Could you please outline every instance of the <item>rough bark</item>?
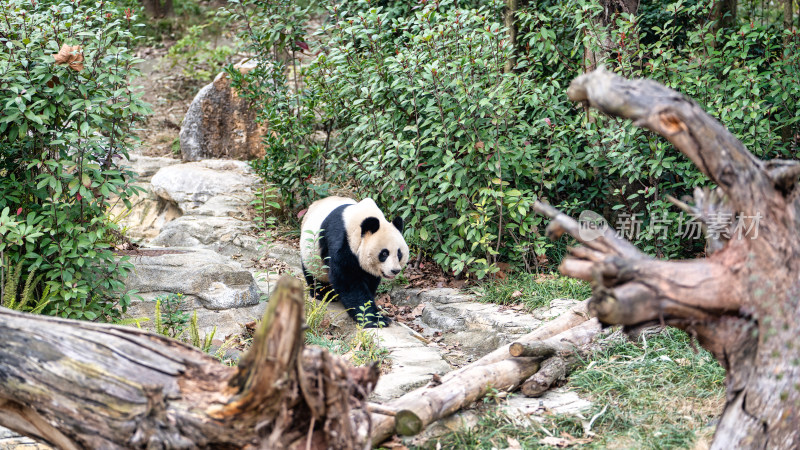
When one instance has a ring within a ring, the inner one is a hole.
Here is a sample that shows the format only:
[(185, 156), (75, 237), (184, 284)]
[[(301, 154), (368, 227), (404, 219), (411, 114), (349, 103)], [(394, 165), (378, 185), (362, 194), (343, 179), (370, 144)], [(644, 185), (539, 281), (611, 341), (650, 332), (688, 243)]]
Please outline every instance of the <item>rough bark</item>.
[[(588, 310), (604, 324), (621, 324), (630, 330), (662, 323), (684, 329), (710, 350), (727, 370), (727, 402), (714, 437), (713, 448), (800, 448), (800, 345), (795, 344), (800, 328), (800, 239), (800, 202), (796, 184), (800, 169), (797, 161), (761, 161), (748, 152), (741, 142), (691, 100), (659, 84), (646, 80), (625, 80), (602, 69), (575, 78), (567, 93), (573, 101), (582, 101), (608, 115), (631, 119), (633, 123), (663, 135), (719, 187), (719, 205), (734, 213), (750, 217), (750, 224), (757, 225), (757, 234), (725, 239), (707, 258), (690, 261), (658, 261), (642, 253), (607, 229), (603, 235), (581, 233), (580, 224), (548, 205), (539, 202), (536, 211), (552, 219), (546, 233), (553, 239), (566, 231), (585, 246), (574, 248), (559, 268), (563, 274), (592, 281), (593, 291)], [(694, 211), (707, 221), (707, 209), (699, 208)]]
[(543, 394), (559, 381), (564, 379), (577, 364), (579, 360), (577, 356), (573, 354), (562, 356), (554, 356), (547, 359), (541, 363), (539, 371), (527, 380), (521, 385), (520, 390), (523, 394), (529, 397), (537, 397)]
[(29, 315), (0, 308), (0, 425), (63, 449), (102, 448), (215, 448), (365, 448), (369, 443), (370, 418), (364, 401), (379, 376), (375, 368), (352, 368), (342, 360), (319, 349), (303, 349), (303, 286), (299, 280), (287, 278), (280, 280), (252, 346), (238, 368), (228, 367), (194, 348), (180, 342), (137, 329)]
[(721, 30), (730, 29), (736, 24), (737, 16), (738, 0), (714, 0), (712, 15), (713, 13), (713, 18), (716, 22), (714, 25), (713, 30), (716, 35)]
[(600, 329), (600, 323), (595, 319), (591, 319), (579, 325), (566, 330), (559, 334), (548, 339), (531, 342), (526, 342), (516, 341), (509, 346), (509, 354), (516, 357), (535, 357), (546, 358), (556, 354), (572, 354), (578, 349), (590, 343)]
[[(510, 345), (506, 345), (474, 362), (442, 377), (440, 383), (428, 385), (413, 391), (384, 405), (391, 411), (396, 411), (395, 415), (379, 413), (373, 414), (372, 441), (376, 446), (394, 434), (409, 435), (417, 434), (432, 422), (452, 414), (484, 396), (492, 388), (501, 391), (513, 391), (524, 381), (537, 372), (542, 358), (514, 357), (509, 354)], [(585, 337), (585, 331), (593, 328), (597, 332), (600, 327), (596, 321), (589, 321), (586, 312), (587, 302), (581, 302), (557, 318), (534, 331), (520, 338), (517, 342), (526, 345), (548, 338), (550, 343), (557, 343), (575, 334), (568, 334), (573, 327), (580, 328), (579, 334)], [(592, 322), (587, 326), (581, 325)]]

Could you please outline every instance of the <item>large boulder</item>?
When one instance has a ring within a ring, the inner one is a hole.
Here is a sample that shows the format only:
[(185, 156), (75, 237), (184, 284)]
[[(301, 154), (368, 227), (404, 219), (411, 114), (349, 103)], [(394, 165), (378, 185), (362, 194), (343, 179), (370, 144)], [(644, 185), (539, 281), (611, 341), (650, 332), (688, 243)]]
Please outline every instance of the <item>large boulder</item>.
[[(262, 157), (265, 153), (262, 141), (266, 128), (257, 124), (255, 120), (255, 113), (249, 106), (249, 102), (239, 96), (230, 85), (230, 79), (224, 71), (215, 77), (214, 81), (200, 90), (190, 105), (183, 122), (180, 133), (180, 143), (182, 158), (187, 161), (194, 161), (213, 158), (219, 158), (249, 160)], [(245, 73), (254, 67), (254, 62), (238, 64), (234, 67)]]
[(180, 163), (181, 161), (173, 158), (144, 156), (135, 153), (131, 153), (128, 158), (122, 161), (121, 165), (135, 174), (137, 182), (148, 182), (161, 168)]
[(158, 236), (150, 241), (150, 245), (164, 247), (189, 247), (209, 249), (223, 255), (236, 257), (257, 258), (261, 256), (260, 245), (253, 229), (252, 221), (239, 220), (231, 217), (197, 216), (185, 215), (166, 224), (161, 230)]
[(227, 160), (204, 160), (195, 162), (162, 167), (151, 179), (152, 191), (159, 197), (178, 206), (183, 213), (189, 215), (232, 216), (242, 214), (254, 198), (254, 188), (261, 181), (251, 171), (246, 162)]
[(141, 254), (133, 256), (130, 261), (135, 266), (125, 282), (127, 289), (136, 290), (139, 295), (151, 293), (179, 293), (196, 297), (201, 307), (211, 310), (219, 310), (257, 305), (262, 294), (251, 273), (238, 264), (212, 251), (201, 249), (180, 248), (162, 249), (149, 248), (141, 250)]

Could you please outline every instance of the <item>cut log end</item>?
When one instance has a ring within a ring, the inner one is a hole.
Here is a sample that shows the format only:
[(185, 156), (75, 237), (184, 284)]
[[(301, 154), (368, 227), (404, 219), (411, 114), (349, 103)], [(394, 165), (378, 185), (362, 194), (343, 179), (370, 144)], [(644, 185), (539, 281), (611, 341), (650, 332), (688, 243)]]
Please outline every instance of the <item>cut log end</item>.
[(423, 421), (417, 414), (410, 410), (401, 410), (396, 413), (395, 418), (395, 431), (398, 435), (407, 436), (412, 436), (420, 433), (423, 428)]

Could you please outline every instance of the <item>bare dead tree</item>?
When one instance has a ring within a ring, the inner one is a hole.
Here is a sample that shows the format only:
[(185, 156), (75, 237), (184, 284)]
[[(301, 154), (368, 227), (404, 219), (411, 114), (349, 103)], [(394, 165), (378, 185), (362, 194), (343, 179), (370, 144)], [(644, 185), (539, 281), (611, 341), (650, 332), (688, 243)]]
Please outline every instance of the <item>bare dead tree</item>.
[(706, 258), (686, 261), (660, 261), (646, 255), (608, 229), (595, 240), (581, 232), (579, 223), (546, 204), (537, 203), (536, 211), (552, 219), (546, 233), (554, 239), (566, 232), (584, 245), (573, 249), (559, 268), (563, 274), (592, 282), (593, 292), (588, 311), (606, 325), (620, 324), (630, 331), (662, 323), (686, 330), (716, 357), (727, 371), (727, 401), (714, 438), (713, 449), (756, 448), (783, 449), (800, 448), (800, 344), (796, 343), (800, 328), (800, 198), (797, 187), (800, 162), (783, 160), (761, 161), (748, 152), (740, 141), (690, 99), (653, 81), (626, 80), (600, 68), (575, 79), (568, 90), (569, 99), (584, 102), (610, 116), (621, 117), (664, 136), (719, 187), (714, 193), (697, 191), (694, 206), (676, 202), (706, 224), (712, 222), (714, 213), (734, 214), (743, 219), (751, 232), (739, 239), (733, 228), (706, 236), (710, 241)]

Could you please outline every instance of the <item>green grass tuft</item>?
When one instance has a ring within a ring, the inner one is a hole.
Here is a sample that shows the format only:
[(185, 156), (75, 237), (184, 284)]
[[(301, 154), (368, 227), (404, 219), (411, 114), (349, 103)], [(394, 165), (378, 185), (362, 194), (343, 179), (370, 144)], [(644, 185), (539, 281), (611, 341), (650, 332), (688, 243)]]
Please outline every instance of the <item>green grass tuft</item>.
[[(531, 310), (549, 306), (552, 300), (558, 298), (569, 298), (583, 300), (591, 295), (591, 286), (586, 282), (558, 275), (538, 274), (510, 274), (506, 279), (488, 281), (475, 290), (481, 295), (480, 301), (505, 305), (520, 303), (525, 304), (527, 310)], [(517, 291), (521, 292), (521, 296), (514, 298), (513, 294)]]

